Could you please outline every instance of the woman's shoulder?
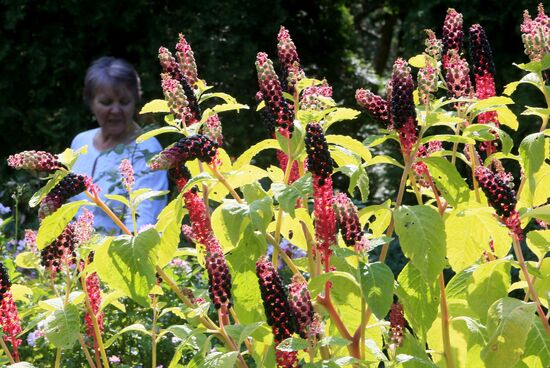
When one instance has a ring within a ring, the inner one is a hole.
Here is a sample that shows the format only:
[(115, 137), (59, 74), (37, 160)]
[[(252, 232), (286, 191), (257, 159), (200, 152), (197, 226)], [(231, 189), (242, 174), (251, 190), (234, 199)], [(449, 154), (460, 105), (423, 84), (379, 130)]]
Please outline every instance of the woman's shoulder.
[(85, 145), (89, 146), (93, 144), (93, 139), (99, 128), (96, 128), (78, 133), (73, 139), (71, 145), (71, 149), (76, 149), (81, 147)]

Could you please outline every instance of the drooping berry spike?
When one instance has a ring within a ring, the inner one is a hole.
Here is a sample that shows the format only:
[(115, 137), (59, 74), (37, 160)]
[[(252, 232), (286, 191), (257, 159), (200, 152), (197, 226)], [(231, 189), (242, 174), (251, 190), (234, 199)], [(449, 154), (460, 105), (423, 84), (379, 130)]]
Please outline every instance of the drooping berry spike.
[(429, 29), (426, 29), (427, 39), (426, 37), (425, 44), (426, 47), (425, 52), (436, 60), (440, 60), (443, 48), (443, 44), (442, 40), (438, 39), (433, 31)]
[(442, 59), (443, 67), (446, 68), (447, 63), (450, 51), (460, 54), (462, 44), (463, 36), (463, 17), (461, 13), (458, 13), (454, 8), (450, 8), (447, 10), (447, 14), (444, 21), (442, 35), (443, 33), (443, 54)]
[(300, 79), (304, 78), (304, 73), (300, 66), (300, 60), (295, 45), (290, 36), (289, 32), (285, 27), (281, 26), (277, 37), (278, 41), (277, 47), (279, 60), (282, 66), (283, 75), (281, 80), (282, 88), (288, 93), (293, 94), (294, 92), (295, 85)]
[(391, 343), (398, 347), (402, 345), (403, 341), (403, 334), (406, 322), (404, 316), (403, 308), (401, 304), (397, 303), (393, 303), (390, 310), (390, 339)]
[(386, 126), (390, 125), (389, 106), (388, 102), (381, 97), (375, 94), (369, 90), (361, 89), (357, 89), (355, 95), (356, 102), (362, 107), (376, 120), (382, 123)]
[(70, 198), (83, 192), (92, 185), (91, 180), (89, 177), (83, 175), (79, 175), (72, 173), (70, 173), (62, 179), (43, 199), (40, 204), (38, 212), (39, 219), (42, 219), (51, 214), (61, 207)]
[(293, 129), (294, 112), (289, 107), (282, 93), (282, 89), (281, 84), (274, 70), (272, 61), (268, 57), (266, 53), (261, 52), (257, 54), (256, 66), (260, 91), (262, 98), (266, 102), (266, 107), (275, 118), (275, 121), (280, 133), (284, 136), (289, 137), (291, 136)]
[(185, 137), (181, 139), (173, 145), (162, 151), (149, 161), (148, 166), (153, 170), (167, 170), (190, 160), (196, 159), (209, 164), (213, 161), (217, 153), (218, 144), (202, 134), (196, 134), (196, 135)]
[(198, 77), (197, 68), (193, 52), (189, 44), (186, 40), (183, 34), (179, 33), (179, 40), (176, 46), (176, 55), (178, 59), (180, 71), (186, 78), (188, 83), (192, 86), (198, 81)]
[[(101, 292), (98, 275), (94, 272), (86, 277), (86, 289), (92, 311), (96, 318), (100, 332), (101, 333), (103, 332), (104, 326), (103, 320), (104, 314), (103, 312), (99, 313), (101, 302)], [(92, 319), (91, 315), (87, 311), (85, 315), (85, 319), (87, 331), (88, 336), (93, 337), (95, 336), (94, 328)]]
[[(197, 117), (190, 105), (190, 102), (182, 84), (179, 80), (175, 79), (167, 73), (161, 74), (162, 80), (162, 87), (164, 95), (168, 103), (170, 110), (174, 116), (182, 121), (187, 126), (198, 122)], [(186, 83), (184, 79), (184, 84)]]
[(469, 73), (470, 71), (468, 63), (465, 59), (460, 57), (458, 53), (451, 51), (448, 55), (448, 60), (445, 69), (445, 78), (448, 90), (451, 96), (458, 98), (459, 97), (469, 97), (472, 93), (472, 87)]
[(48, 172), (54, 171), (66, 167), (58, 161), (56, 156), (44, 151), (36, 151), (32, 150), (30, 151), (25, 151), (9, 156), (7, 160), (8, 165), (13, 168), (19, 170), (21, 169), (26, 170), (32, 170)]
[(541, 61), (546, 54), (550, 53), (550, 25), (549, 18), (545, 13), (542, 3), (539, 3), (537, 10), (537, 17), (532, 20), (529, 13), (526, 9), (524, 12), (522, 25), (520, 27), (522, 34), (522, 39), (524, 46), (526, 55), (528, 55), (531, 61)]
[(398, 132), (403, 149), (406, 153), (410, 152), (417, 139), (418, 134), (418, 130), (416, 118), (416, 114), (413, 97), (414, 83), (410, 72), (410, 68), (405, 60), (398, 58), (394, 63), (391, 81), (390, 119), (394, 129)]
[(301, 96), (300, 104), (300, 108), (304, 110), (312, 110), (321, 111), (326, 109), (330, 107), (326, 100), (328, 99), (332, 99), (332, 88), (325, 79), (322, 84), (317, 86), (316, 85), (312, 85), (303, 89)]
[(314, 175), (324, 179), (330, 177), (333, 171), (333, 163), (322, 128), (319, 124), (315, 123), (306, 124), (306, 130), (305, 143), (307, 155), (307, 169)]
[(296, 324), (296, 331), (302, 338), (306, 339), (311, 336), (310, 328), (313, 322), (314, 310), (311, 301), (311, 295), (304, 280), (295, 275), (294, 275), (288, 289), (289, 295), (289, 303), (295, 318)]
[(11, 343), (16, 361), (19, 361), (18, 347), (20, 346), (22, 341), (16, 337), (22, 332), (18, 312), (12, 294), (10, 290), (11, 284), (7, 270), (4, 265), (0, 261), (0, 325), (2, 329), (4, 341)]
[(347, 246), (355, 246), (357, 242), (361, 241), (363, 237), (363, 233), (358, 216), (357, 209), (348, 196), (344, 193), (338, 193), (334, 195), (333, 204), (338, 226), (343, 239)]
[(437, 83), (437, 69), (429, 65), (426, 66), (426, 67), (419, 69), (417, 77), (418, 85), (418, 90), (420, 102), (425, 105), (429, 103), (433, 96), (432, 94), (436, 92), (438, 88)]
[(516, 193), (511, 187), (508, 177), (503, 175), (502, 173), (496, 174), (488, 168), (483, 166), (478, 166), (475, 170), (475, 177), (486, 196), (489, 204), (494, 208), (496, 212), (503, 220), (505, 224), (509, 227), (512, 232), (521, 237), (522, 232), (519, 220), (519, 215), (515, 208), (517, 202)]
[(205, 258), (205, 262), (208, 273), (209, 285), (208, 289), (210, 294), (210, 297), (216, 309), (219, 309), (223, 307), (227, 308), (231, 308), (231, 286), (232, 280), (230, 272), (222, 250), (221, 249), (215, 250), (208, 250)]
[(75, 224), (71, 221), (63, 231), (52, 243), (41, 250), (41, 265), (45, 268), (49, 270), (52, 277), (57, 273), (61, 271), (64, 265), (69, 266), (76, 261), (76, 255), (75, 250), (76, 240), (74, 232), (75, 228)]
[(213, 115), (209, 117), (201, 128), (202, 133), (213, 141), (216, 142), (218, 146), (222, 146), (223, 140), (222, 125), (218, 114), (214, 113)]
[[(294, 316), (287, 297), (287, 290), (278, 272), (274, 269), (273, 264), (264, 257), (261, 257), (256, 264), (256, 271), (258, 278), (261, 295), (268, 324), (272, 327), (272, 332), (274, 336), (275, 347), (284, 340), (292, 336), (296, 329)], [(277, 367), (295, 367), (297, 352), (285, 352), (276, 350)]]

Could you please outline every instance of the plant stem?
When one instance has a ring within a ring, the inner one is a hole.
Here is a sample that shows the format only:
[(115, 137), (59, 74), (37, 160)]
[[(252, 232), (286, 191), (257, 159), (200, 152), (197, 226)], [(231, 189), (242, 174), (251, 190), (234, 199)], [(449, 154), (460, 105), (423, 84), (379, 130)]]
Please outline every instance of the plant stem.
[(474, 149), (473, 145), (469, 144), (468, 147), (469, 148), (470, 160), (472, 175), (472, 180), (476, 197), (477, 202), (480, 202), (479, 186), (475, 176), (476, 162), (476, 158)]
[(15, 361), (8, 347), (5, 342), (3, 337), (0, 337), (0, 344), (11, 364), (15, 364)]
[(61, 350), (59, 347), (56, 352), (55, 364), (55, 368), (59, 368), (60, 366), (61, 354)]
[(225, 178), (217, 169), (214, 165), (210, 165), (209, 167), (214, 175), (228, 190), (232, 196), (238, 203), (243, 204), (244, 202), (242, 199), (230, 184)]
[(539, 317), (549, 338), (550, 336), (550, 326), (548, 320), (548, 318), (545, 314), (542, 308), (540, 300), (536, 291), (534, 287), (533, 282), (529, 273), (528, 272), (521, 248), (519, 242), (519, 240), (516, 234), (513, 234), (513, 246), (515, 254), (528, 286), (528, 289), (532, 299), (536, 304)]
[(88, 191), (85, 191), (85, 194), (97, 205), (105, 212), (122, 231), (128, 235), (132, 236), (132, 233), (125, 225), (112, 211), (101, 199), (96, 193), (93, 194)]
[[(276, 243), (280, 245), (280, 232), (282, 224), (283, 210), (279, 203), (279, 207), (277, 216), (275, 232), (274, 237)], [(284, 184), (288, 185), (288, 184), (294, 161), (289, 155), (288, 158), (287, 164), (285, 168), (284, 178), (283, 180)], [(274, 247), (273, 251), (272, 262), (274, 268), (277, 270), (279, 253), (279, 249)], [(287, 139), (288, 150), (290, 153), (290, 139)]]
[(449, 330), (449, 315), (447, 305), (444, 277), (442, 271), (439, 276), (440, 288), (440, 303), (442, 323), (442, 331), (444, 347), (444, 352), (446, 363), (446, 368), (454, 368), (455, 366), (454, 361), (452, 355), (450, 339)]
[(87, 360), (87, 361), (91, 368), (96, 368), (96, 365), (95, 365), (91, 356), (87, 348), (84, 340), (81, 334), (79, 332), (78, 337), (78, 339), (81, 345), (83, 351)]
[[(249, 337), (248, 337), (244, 339), (245, 346), (246, 346), (249, 353), (251, 356), (254, 352), (254, 348), (252, 344), (252, 339)], [(229, 307), (229, 311), (235, 322), (235, 324), (240, 325), (240, 321), (239, 320), (236, 312), (232, 306), (230, 309)]]
[(152, 324), (151, 334), (152, 342), (152, 355), (151, 362), (152, 360), (151, 366), (152, 368), (156, 368), (157, 364), (156, 363), (156, 349), (157, 345), (156, 338), (156, 324), (158, 315), (157, 306), (157, 295), (153, 295), (152, 298), (153, 317)]
[(265, 236), (269, 243), (273, 244), (274, 248), (278, 250), (281, 257), (285, 262), (291, 271), (299, 277), (302, 281), (307, 282), (304, 278), (299, 270), (292, 260), (285, 252), (281, 250), (279, 244), (275, 242), (275, 240), (270, 234), (266, 233)]

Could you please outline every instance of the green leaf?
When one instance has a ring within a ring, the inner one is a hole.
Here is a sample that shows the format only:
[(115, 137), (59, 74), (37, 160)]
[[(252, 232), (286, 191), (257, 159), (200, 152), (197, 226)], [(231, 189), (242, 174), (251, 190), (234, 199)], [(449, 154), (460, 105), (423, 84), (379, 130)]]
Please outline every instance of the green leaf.
[(536, 116), (540, 117), (543, 121), (547, 118), (550, 113), (550, 108), (542, 108), (536, 107), (526, 106), (526, 109), (520, 114), (527, 116), (531, 115), (532, 116)]
[(340, 135), (326, 135), (325, 137), (328, 144), (337, 145), (349, 150), (358, 155), (366, 162), (367, 162), (372, 158), (372, 154), (370, 152), (367, 147), (366, 147), (360, 142), (348, 136)]
[(417, 206), (402, 206), (394, 212), (395, 225), (396, 233), (398, 234), (401, 247), (404, 253), (419, 270), (426, 281), (430, 281), (435, 280), (446, 264), (445, 255), (446, 255), (445, 232), (444, 222), (435, 208), (425, 205), (419, 205)]
[(534, 230), (527, 233), (526, 240), (528, 246), (531, 251), (536, 255), (539, 260), (542, 260), (546, 254), (546, 253), (550, 251), (550, 230)]
[(17, 267), (28, 269), (36, 269), (39, 264), (40, 260), (37, 254), (33, 252), (22, 252), (17, 255), (15, 261)]
[(276, 139), (266, 139), (258, 143), (257, 143), (242, 153), (233, 164), (234, 169), (238, 169), (243, 166), (248, 165), (257, 154), (264, 150), (269, 149), (279, 149), (279, 144)]
[(464, 136), (455, 135), (449, 134), (441, 134), (437, 135), (434, 135), (422, 138), (420, 141), (420, 144), (425, 144), (431, 141), (442, 141), (455, 143), (474, 144), (475, 144), (475, 140), (471, 138)]
[(108, 200), (119, 202), (123, 204), (127, 207), (130, 207), (130, 204), (127, 198), (121, 195), (115, 194), (105, 194), (105, 198), (110, 199)]
[(158, 249), (158, 265), (162, 268), (172, 260), (180, 242), (181, 226), (185, 211), (182, 200), (183, 191), (164, 208), (158, 216), (158, 220), (155, 226), (156, 230), (161, 234), (160, 243)]
[(361, 288), (359, 284), (353, 275), (348, 272), (340, 271), (331, 271), (322, 274), (316, 277), (310, 279), (308, 287), (312, 295), (312, 299), (316, 297), (320, 292), (324, 291), (325, 285), (328, 281), (336, 282), (336, 279), (344, 279), (348, 281), (353, 285), (353, 289), (360, 294)]
[(273, 183), (271, 187), (275, 200), (278, 201), (282, 209), (293, 217), (295, 216), (296, 201), (299, 197), (306, 201), (310, 197), (313, 192), (313, 188), (311, 174), (308, 172), (290, 185), (287, 185), (283, 183)]
[(396, 166), (400, 168), (404, 168), (404, 166), (392, 157), (385, 155), (380, 155), (372, 157), (372, 159), (368, 161), (367, 166), (370, 166), (378, 164), (390, 164)]
[(379, 237), (383, 235), (390, 223), (391, 222), (392, 214), (391, 210), (388, 207), (390, 202), (386, 202), (386, 204), (368, 206), (358, 211), (358, 215), (362, 226), (368, 225), (368, 227), (375, 237)]
[(412, 57), (408, 60), (409, 65), (410, 65), (417, 68), (422, 68), (426, 67), (426, 57), (424, 54), (420, 54)]
[(145, 328), (146, 327), (141, 324), (137, 323), (138, 324), (134, 324), (127, 326), (120, 330), (114, 335), (104, 342), (104, 345), (106, 349), (110, 347), (121, 335), (127, 332), (137, 332), (143, 334), (147, 336), (150, 336), (151, 332)]
[(77, 340), (80, 332), (80, 320), (78, 310), (76, 306), (72, 304), (66, 304), (63, 308), (55, 311), (48, 316), (45, 321), (44, 332), (49, 341), (56, 347), (60, 349), (68, 349), (72, 347)]
[(370, 147), (374, 147), (379, 145), (386, 141), (386, 140), (391, 139), (391, 136), (387, 134), (383, 134), (385, 135), (370, 135), (363, 141), (363, 145), (370, 148)]
[(307, 78), (303, 78), (299, 80), (296, 86), (296, 88), (298, 92), (298, 94), (305, 88), (315, 85), (318, 85), (323, 83), (323, 81), (317, 79)]
[(396, 292), (404, 308), (405, 317), (421, 340), (426, 342), (426, 335), (437, 316), (440, 297), (440, 293), (439, 284), (435, 281), (426, 282), (417, 268), (409, 262), (405, 266), (397, 278), (398, 286)]
[(156, 197), (160, 197), (165, 195), (169, 193), (168, 189), (163, 191), (152, 190), (149, 188), (141, 188), (139, 194), (138, 191), (132, 193), (131, 198), (134, 208), (137, 208), (143, 201), (148, 200), (155, 199)]
[(239, 352), (235, 351), (226, 353), (216, 352), (211, 353), (207, 355), (203, 364), (201, 368), (234, 368), (239, 354)]
[(523, 356), (522, 355), (521, 360), (514, 368), (545, 368), (550, 366), (550, 339), (547, 334), (541, 321), (537, 318), (533, 319), (533, 325), (528, 334)]
[(323, 128), (325, 133), (331, 125), (338, 122), (345, 120), (355, 120), (360, 113), (360, 111), (354, 109), (348, 108), (337, 108), (327, 115), (324, 120)]
[(517, 130), (519, 126), (519, 123), (516, 115), (507, 107), (500, 107), (495, 110), (497, 113), (498, 117), (498, 121), (499, 121), (501, 125), (505, 125), (509, 127), (514, 130)]
[(477, 113), (484, 111), (491, 110), (495, 110), (495, 108), (504, 105), (513, 104), (515, 103), (511, 98), (502, 96), (495, 96), (480, 100), (479, 100), (468, 107), (467, 112), (468, 114), (473, 111)]
[(396, 350), (397, 355), (396, 360), (402, 364), (403, 368), (411, 368), (438, 367), (430, 359), (427, 354), (424, 345), (419, 341), (408, 331), (404, 330), (403, 342)]
[(202, 172), (202, 173), (192, 177), (185, 185), (181, 192), (185, 193), (186, 192), (192, 188), (200, 183), (206, 184), (207, 185), (211, 183), (214, 183), (218, 180), (214, 178), (211, 175), (206, 172)]
[(538, 88), (541, 81), (539, 75), (536, 73), (532, 72), (528, 74), (527, 74), (520, 79), (522, 80), (518, 81), (512, 82), (506, 85), (503, 93), (507, 95), (510, 95), (515, 92), (519, 84), (530, 84)]
[(471, 137), (477, 141), (491, 141), (496, 139), (495, 135), (492, 133), (493, 129), (492, 125), (484, 124), (474, 124), (465, 128), (463, 132), (463, 137)]
[(33, 195), (29, 201), (29, 206), (32, 208), (36, 207), (42, 200), (67, 174), (65, 171), (57, 170), (49, 181), (35, 193)]
[(384, 263), (377, 262), (366, 264), (360, 261), (359, 266), (359, 270), (362, 294), (375, 316), (379, 319), (384, 319), (386, 316), (391, 306), (393, 299), (393, 290), (394, 280), (393, 273), (389, 267)]
[(271, 196), (266, 192), (263, 189), (259, 183), (245, 184), (241, 189), (245, 200), (248, 204), (249, 210), (248, 214), (252, 223), (257, 231), (259, 231), (264, 234), (268, 225), (270, 224), (273, 218), (273, 205)]
[(542, 132), (531, 134), (525, 137), (520, 144), (519, 151), (520, 156), (522, 160), (522, 165), (525, 172), (525, 176), (528, 178), (538, 171), (544, 162), (545, 142), (544, 134)]
[(237, 103), (237, 100), (232, 96), (226, 93), (218, 92), (214, 93), (205, 93), (201, 94), (200, 101), (200, 103), (212, 98), (218, 98), (222, 99), (225, 103), (229, 104), (233, 104)]
[(239, 347), (249, 335), (250, 337), (252, 333), (261, 326), (265, 324), (264, 322), (257, 322), (243, 325), (229, 325), (225, 326), (225, 328), (230, 337), (235, 341), (237, 346)]
[(510, 260), (499, 259), (497, 260), (479, 265), (472, 274), (472, 281), (468, 286), (468, 304), (470, 308), (478, 317), (483, 324), (487, 317), (487, 312), (490, 306), (497, 300), (506, 296), (511, 283), (510, 270)]
[(53, 242), (63, 231), (67, 225), (74, 217), (82, 205), (92, 205), (94, 204), (86, 200), (81, 200), (79, 201), (66, 203), (53, 213), (49, 215), (42, 221), (37, 234), (36, 242), (38, 250), (41, 250)]
[(155, 99), (145, 104), (140, 111), (139, 114), (152, 113), (158, 113), (160, 112), (165, 113), (169, 113), (170, 109), (166, 100), (160, 99)]
[(288, 338), (284, 340), (276, 347), (277, 350), (282, 351), (288, 352), (299, 351), (307, 349), (310, 345), (308, 341), (304, 339), (300, 338)]
[(156, 283), (156, 277), (155, 266), (158, 261), (158, 247), (160, 243), (160, 237), (156, 229), (152, 228), (138, 234), (136, 237), (132, 237), (124, 235), (118, 237), (99, 246), (95, 252), (94, 261), (96, 265), (96, 270), (102, 281), (106, 282), (111, 288), (122, 291), (142, 306), (148, 307), (150, 302), (148, 294), (151, 289)]
[(236, 103), (227, 103), (225, 104), (220, 104), (216, 105), (211, 109), (215, 112), (218, 113), (222, 112), (229, 111), (237, 110), (238, 113), (242, 109), (249, 109), (249, 106), (244, 104)]
[(487, 328), (489, 339), (487, 344), (481, 352), (481, 357), (488, 368), (499, 367), (514, 366), (519, 360), (525, 350), (525, 346), (527, 338), (535, 317), (536, 305), (533, 303), (525, 303), (519, 300), (511, 298), (502, 298), (494, 303), (489, 309), (488, 313)]
[(332, 346), (343, 347), (348, 346), (352, 342), (348, 340), (340, 337), (334, 336), (329, 336), (322, 338), (319, 342), (320, 346)]
[(361, 195), (362, 201), (366, 201), (368, 197), (369, 193), (369, 179), (368, 175), (366, 171), (362, 165), (345, 165), (339, 167), (336, 171), (343, 172), (349, 179), (348, 193), (353, 194), (356, 187), (358, 188)]
[(465, 181), (458, 172), (455, 166), (446, 159), (441, 157), (429, 157), (422, 160), (427, 166), (437, 188), (445, 199), (451, 206), (456, 208), (462, 203), (468, 201), (469, 195), (469, 188)]
[(470, 207), (462, 209), (458, 209), (451, 212), (445, 217), (445, 226), (447, 250), (447, 257), (451, 266), (456, 273), (468, 267), (475, 262), (481, 257), (484, 250), (489, 250), (489, 244), (492, 239), (496, 257), (504, 257), (510, 249), (512, 242), (508, 228), (499, 222), (494, 216), (494, 210), (488, 207), (478, 207), (472, 203)]
[(217, 207), (213, 212), (211, 216), (212, 227), (216, 236), (220, 242), (223, 249), (227, 251), (235, 247), (235, 246), (243, 235), (243, 230), (249, 222), (249, 206), (245, 204), (240, 204), (235, 200), (225, 200), (223, 204)]
[[(260, 180), (269, 175), (267, 171), (256, 166), (250, 165), (246, 165), (229, 173), (225, 174), (225, 178), (231, 187), (235, 189), (243, 186), (247, 184), (251, 184), (256, 183)], [(219, 182), (212, 189), (210, 193), (210, 199), (220, 202), (224, 199), (229, 192), (226, 186)]]
[(541, 220), (545, 222), (550, 222), (550, 205), (546, 205), (538, 207), (537, 207), (533, 209), (529, 209), (520, 215), (521, 220), (522, 219), (527, 218), (536, 218)]
[[(540, 265), (537, 269), (533, 264), (533, 269), (538, 272), (536, 273), (529, 270), (529, 272), (534, 278), (534, 286), (535, 290), (538, 295), (542, 305), (548, 309), (549, 304), (550, 294), (550, 258), (544, 258), (540, 264)], [(524, 280), (523, 274), (521, 274), (521, 279)], [(528, 265), (528, 269), (531, 264), (529, 261)]]
[(136, 143), (141, 143), (151, 138), (164, 133), (181, 133), (181, 131), (177, 128), (173, 126), (163, 126), (163, 127), (151, 130), (146, 132), (142, 134), (137, 138), (136, 139)]

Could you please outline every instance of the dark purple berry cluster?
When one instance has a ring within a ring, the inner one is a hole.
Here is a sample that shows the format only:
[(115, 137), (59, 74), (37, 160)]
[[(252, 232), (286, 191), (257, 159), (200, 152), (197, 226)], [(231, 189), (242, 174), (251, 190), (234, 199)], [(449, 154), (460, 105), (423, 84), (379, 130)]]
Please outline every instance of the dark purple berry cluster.
[(373, 118), (387, 126), (390, 121), (389, 110), (389, 106), (387, 101), (381, 97), (375, 94), (369, 90), (361, 89), (357, 89), (355, 96), (356, 102), (368, 112)]
[(342, 236), (347, 246), (353, 246), (363, 238), (363, 234), (356, 208), (346, 194), (342, 193), (338, 193), (334, 197), (333, 203), (336, 216), (336, 220)]
[(62, 233), (52, 243), (41, 250), (41, 265), (47, 269), (49, 269), (52, 274), (61, 271), (62, 267), (65, 262), (68, 265), (72, 264), (76, 262), (74, 227), (74, 223), (69, 223)]
[(72, 173), (70, 173), (62, 179), (48, 194), (40, 203), (38, 214), (40, 219), (43, 219), (54, 212), (64, 204), (68, 199), (85, 191), (89, 182), (89, 178), (85, 176)]
[(213, 161), (216, 155), (218, 146), (217, 143), (205, 136), (200, 134), (197, 134), (192, 136), (182, 138), (175, 144), (161, 152), (150, 161), (148, 165), (153, 170), (167, 170), (179, 166), (189, 160), (198, 159), (203, 162), (210, 163)]
[(515, 191), (506, 183), (502, 180), (500, 176), (496, 175), (489, 169), (483, 166), (476, 167), (475, 174), (476, 179), (479, 183), (481, 188), (485, 194), (489, 203), (495, 210), (498, 215), (504, 217), (509, 217), (514, 212), (517, 201)]
[(443, 37), (443, 54), (446, 55), (450, 50), (454, 50), (457, 52), (459, 52), (461, 48), (463, 37), (463, 17), (461, 13), (458, 13), (454, 8), (448, 8), (446, 17), (444, 21), (442, 33)]
[(11, 281), (10, 281), (7, 269), (5, 267), (1, 261), (0, 264), (0, 302), (3, 298), (5, 293), (10, 290), (11, 285)]
[(307, 170), (323, 179), (330, 177), (333, 171), (333, 163), (322, 128), (318, 123), (311, 123), (306, 126), (305, 144), (307, 155)]
[(302, 338), (307, 339), (309, 335), (310, 328), (312, 324), (314, 316), (314, 310), (311, 301), (311, 295), (306, 283), (295, 275), (292, 280), (292, 282), (289, 286), (289, 300), (296, 322), (297, 332)]
[(476, 76), (482, 76), (488, 73), (494, 76), (495, 72), (495, 68), (491, 48), (484, 30), (479, 24), (473, 24), (469, 30), (469, 46), (470, 58), (472, 62), (473, 71)]
[(416, 114), (413, 97), (414, 85), (408, 64), (402, 59), (397, 59), (394, 64), (391, 82), (392, 91), (391, 95), (390, 112), (390, 116), (393, 127), (398, 130), (405, 126), (409, 121), (416, 121)]
[(209, 291), (211, 299), (216, 309), (220, 309), (222, 306), (231, 307), (231, 288), (232, 280), (227, 263), (221, 249), (218, 250), (208, 251), (205, 260), (209, 281)]

